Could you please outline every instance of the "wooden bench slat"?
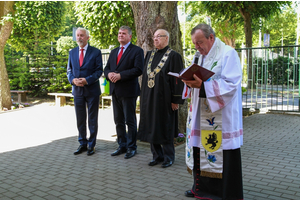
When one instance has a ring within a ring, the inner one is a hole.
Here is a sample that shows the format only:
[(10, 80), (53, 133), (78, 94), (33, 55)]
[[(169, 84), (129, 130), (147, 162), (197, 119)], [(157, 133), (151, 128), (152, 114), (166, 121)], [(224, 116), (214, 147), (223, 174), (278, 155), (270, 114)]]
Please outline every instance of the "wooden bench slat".
[(17, 93), (18, 95), (18, 103), (21, 103), (22, 101), (26, 101), (27, 97), (26, 98), (26, 93), (30, 92), (32, 91), (20, 90), (10, 90), (11, 93)]
[(68, 97), (72, 97), (74, 96), (70, 93), (48, 93), (48, 95), (55, 96), (63, 96)]
[(58, 106), (64, 106), (66, 103), (66, 97), (72, 97), (74, 96), (70, 93), (48, 93), (48, 95), (55, 96), (55, 105)]

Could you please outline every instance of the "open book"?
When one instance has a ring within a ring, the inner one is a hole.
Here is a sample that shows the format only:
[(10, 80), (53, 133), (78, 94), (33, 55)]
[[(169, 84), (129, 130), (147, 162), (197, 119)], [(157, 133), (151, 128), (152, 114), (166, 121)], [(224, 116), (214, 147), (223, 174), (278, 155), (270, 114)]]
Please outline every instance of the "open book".
[(194, 80), (193, 75), (194, 74), (196, 74), (202, 81), (206, 81), (207, 80), (212, 76), (214, 75), (214, 72), (211, 71), (196, 64), (193, 64), (188, 67), (184, 69), (180, 72), (179, 73), (169, 72), (168, 74), (175, 77), (186, 80)]

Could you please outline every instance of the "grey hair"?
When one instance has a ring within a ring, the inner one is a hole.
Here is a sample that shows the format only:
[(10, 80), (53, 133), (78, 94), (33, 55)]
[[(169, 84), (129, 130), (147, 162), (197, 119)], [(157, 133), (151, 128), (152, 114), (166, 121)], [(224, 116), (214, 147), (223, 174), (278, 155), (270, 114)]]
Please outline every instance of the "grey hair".
[(76, 31), (77, 33), (77, 30), (85, 31), (87, 36), (88, 38), (89, 36), (89, 31), (87, 29), (80, 27), (78, 27)]
[(169, 38), (170, 40), (169, 33), (167, 30), (163, 29), (158, 29), (154, 32), (159, 31), (164, 31), (168, 38), (168, 44), (169, 42)]
[(132, 35), (132, 29), (130, 27), (126, 26), (124, 26), (124, 25), (120, 27), (119, 30), (128, 30), (128, 34), (131, 35)]
[(211, 33), (212, 35), (213, 33), (214, 38), (216, 37), (215, 34), (215, 33), (211, 27), (211, 26), (208, 25), (204, 23), (200, 23), (202, 24), (199, 24), (192, 29), (191, 34), (191, 35), (195, 34), (196, 30), (200, 30), (199, 29), (203, 32), (204, 36), (208, 39)]

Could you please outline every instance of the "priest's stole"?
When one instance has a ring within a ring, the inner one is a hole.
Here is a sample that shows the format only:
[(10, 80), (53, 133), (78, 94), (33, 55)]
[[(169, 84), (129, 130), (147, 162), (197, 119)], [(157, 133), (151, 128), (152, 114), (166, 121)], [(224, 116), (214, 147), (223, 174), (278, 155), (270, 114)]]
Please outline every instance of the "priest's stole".
[(222, 136), (222, 110), (217, 111), (212, 113), (207, 102), (206, 98), (201, 98), (200, 104), (201, 112), (200, 123), (201, 133), (200, 156), (200, 164), (201, 176), (204, 176), (212, 178), (222, 178), (223, 166), (223, 159)]

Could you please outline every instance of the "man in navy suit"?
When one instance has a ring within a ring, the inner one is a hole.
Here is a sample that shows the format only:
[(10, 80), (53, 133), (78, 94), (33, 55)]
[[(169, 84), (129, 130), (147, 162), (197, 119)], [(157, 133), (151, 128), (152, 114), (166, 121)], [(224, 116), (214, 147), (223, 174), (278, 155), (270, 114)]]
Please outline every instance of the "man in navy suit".
[[(94, 47), (88, 45), (89, 31), (83, 28), (78, 28), (76, 32), (76, 39), (79, 46), (73, 49), (69, 52), (69, 57), (67, 69), (67, 74), (69, 82), (72, 84), (72, 93), (74, 97), (74, 102), (77, 122), (77, 126), (79, 133), (78, 142), (79, 140), (80, 145), (74, 153), (76, 155), (81, 153), (87, 150), (87, 155), (93, 155), (95, 152), (95, 148), (98, 129), (98, 121), (99, 101), (99, 97), (101, 93), (99, 79), (103, 72), (102, 55), (100, 50)], [(88, 114), (88, 125), (90, 133), (89, 139), (86, 138), (87, 132), (86, 124), (87, 112)]]
[[(120, 47), (113, 49), (110, 54), (107, 64), (104, 71), (105, 76), (110, 82), (110, 93), (112, 96), (114, 119), (116, 127), (118, 145), (119, 145), (118, 149), (110, 155), (114, 156), (126, 153), (124, 157), (126, 159), (133, 157), (136, 153), (137, 146), (136, 143), (137, 128), (136, 115), (136, 100), (140, 93), (140, 87), (138, 81), (138, 77), (143, 73), (144, 59), (144, 55), (143, 50), (139, 47), (131, 44), (132, 32), (131, 27), (123, 26), (119, 28), (118, 36), (118, 40), (120, 44)], [(126, 124), (128, 129), (128, 133), (126, 133)]]

